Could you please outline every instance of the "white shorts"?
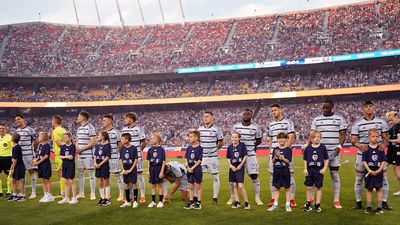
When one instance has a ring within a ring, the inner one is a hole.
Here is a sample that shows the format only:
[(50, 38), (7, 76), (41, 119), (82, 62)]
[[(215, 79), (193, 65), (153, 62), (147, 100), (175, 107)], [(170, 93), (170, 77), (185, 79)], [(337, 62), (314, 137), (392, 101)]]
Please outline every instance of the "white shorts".
[(143, 159), (142, 158), (138, 158), (137, 168), (137, 172), (143, 172)]
[(202, 168), (202, 172), (204, 173), (208, 170), (210, 174), (218, 174), (219, 172), (219, 161), (218, 157), (206, 157), (208, 158), (203, 158), (201, 164)]
[(80, 169), (86, 169), (93, 170), (94, 168), (94, 159), (91, 157), (81, 157), (79, 156), (77, 160), (77, 168)]
[(246, 165), (245, 167), (248, 175), (257, 174), (259, 174), (259, 166), (256, 156), (248, 156), (247, 160)]
[[(271, 156), (270, 155), (269, 165), (268, 172), (271, 174), (273, 174), (273, 165)], [(289, 167), (290, 173), (294, 173), (293, 161), (289, 163)]]
[(355, 165), (355, 169), (360, 172), (365, 172), (365, 167), (363, 166), (362, 159), (362, 155), (358, 155), (356, 156)]
[(180, 187), (179, 185), (179, 190), (184, 191), (189, 191), (189, 185), (188, 181), (187, 176), (188, 175), (184, 174), (183, 175), (181, 178)]
[(38, 169), (38, 167), (36, 166), (32, 166), (32, 164), (31, 164), (34, 159), (34, 156), (32, 155), (26, 155), (22, 157), (23, 161), (24, 164), (26, 169), (28, 170), (33, 169)]
[(110, 169), (110, 173), (120, 173), (121, 171), (120, 167), (120, 163), (118, 159), (110, 159), (109, 162)]
[(336, 156), (334, 156), (334, 151), (328, 151), (329, 161), (328, 166), (331, 167), (340, 167), (341, 165), (341, 158), (340, 154)]

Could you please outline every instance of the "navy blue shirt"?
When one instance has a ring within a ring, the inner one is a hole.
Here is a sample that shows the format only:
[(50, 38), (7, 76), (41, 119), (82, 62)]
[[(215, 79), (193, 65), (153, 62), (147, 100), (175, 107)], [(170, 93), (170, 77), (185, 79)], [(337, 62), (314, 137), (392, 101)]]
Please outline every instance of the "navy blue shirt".
[(200, 146), (195, 147), (189, 146), (186, 151), (185, 155), (185, 159), (187, 159), (188, 165), (190, 167), (191, 167), (196, 164), (197, 161), (202, 160), (203, 154), (203, 148)]
[(227, 149), (227, 153), (226, 158), (230, 159), (231, 166), (232, 165), (236, 167), (242, 163), (244, 157), (247, 156), (247, 149), (244, 143), (240, 142), (239, 142), (237, 146), (230, 145)]
[(47, 142), (46, 144), (39, 144), (38, 149), (38, 160), (40, 160), (46, 156), (47, 154), (48, 156), (48, 157), (44, 162), (50, 161), (50, 146)]
[(15, 159), (16, 161), (16, 165), (22, 165), (20, 164), (24, 165), (23, 160), (22, 153), (22, 149), (20, 145), (18, 144), (16, 145), (12, 148), (12, 159)]
[(304, 151), (303, 156), (303, 158), (306, 162), (307, 160), (307, 167), (316, 167), (320, 168), (324, 167), (324, 160), (330, 159), (329, 158), (326, 147), (322, 144), (320, 144), (320, 146), (316, 148), (312, 147), (312, 145), (308, 145)]
[[(277, 147), (273, 149), (274, 158), (276, 155), (275, 151), (280, 151), (281, 155), (283, 155), (290, 163), (292, 160), (292, 149), (289, 147), (283, 148)], [(289, 164), (287, 164), (281, 160), (279, 159), (277, 159), (273, 166), (275, 168), (289, 167)]]
[(74, 161), (76, 153), (76, 146), (73, 144), (72, 144), (68, 146), (64, 144), (62, 147), (61, 145), (60, 156), (67, 156), (72, 155), (73, 157), (73, 159), (63, 159), (63, 166), (65, 163), (66, 167), (68, 165), (73, 165), (75, 163)]
[(96, 163), (100, 163), (107, 157), (111, 158), (111, 145), (108, 143), (107, 143), (103, 145), (101, 144), (97, 144), (95, 149), (94, 156), (96, 160)]
[(387, 157), (385, 156), (384, 151), (380, 151), (379, 149), (379, 145), (377, 148), (373, 148), (368, 145), (368, 150), (362, 154), (362, 161), (367, 163), (370, 169), (375, 169), (373, 170), (379, 169), (379, 168), (384, 161), (387, 161)]
[(138, 152), (136, 147), (132, 145), (129, 147), (125, 147), (124, 145), (121, 149), (120, 156), (120, 161), (121, 159), (125, 170), (127, 170), (131, 168), (136, 158), (137, 160), (138, 158)]
[(155, 147), (154, 148), (153, 146), (149, 148), (147, 155), (147, 160), (150, 162), (150, 166), (162, 166), (163, 161), (165, 161), (166, 160), (165, 151), (161, 146)]

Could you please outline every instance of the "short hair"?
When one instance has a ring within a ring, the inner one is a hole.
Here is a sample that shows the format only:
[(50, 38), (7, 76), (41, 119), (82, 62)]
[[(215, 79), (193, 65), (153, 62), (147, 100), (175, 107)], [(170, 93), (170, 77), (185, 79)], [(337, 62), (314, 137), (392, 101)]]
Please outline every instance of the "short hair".
[(70, 132), (66, 132), (61, 135), (65, 136), (63, 135), (69, 136), (70, 139), (72, 139), (72, 133)]
[(204, 114), (211, 114), (209, 115), (214, 116), (212, 112), (210, 111), (205, 111)]
[(318, 133), (321, 137), (321, 132), (316, 130), (312, 130), (311, 132), (310, 130), (309, 139), (310, 144), (314, 138)]
[(391, 112), (387, 112), (385, 115), (385, 116), (387, 119), (392, 116), (396, 117), (398, 114), (398, 112), (394, 111), (389, 111)]
[(112, 120), (110, 121), (113, 121), (113, 116), (110, 112), (110, 114), (107, 114), (102, 117), (105, 118)]
[(79, 112), (79, 116), (80, 115), (86, 118), (87, 119), (89, 119), (89, 113), (87, 111), (83, 110)]
[(21, 136), (17, 133), (13, 133), (12, 136), (12, 142), (14, 143), (18, 143), (20, 140)]
[(288, 134), (284, 133), (285, 132), (281, 132), (277, 135), (277, 139), (282, 139), (280, 138), (288, 139)]
[(61, 124), (62, 122), (62, 117), (59, 115), (54, 115), (53, 118), (57, 124)]
[(49, 137), (48, 138), (48, 133), (46, 132), (41, 131), (43, 132), (39, 132), (39, 135), (44, 135), (44, 141), (48, 141)]
[(19, 114), (17, 114), (13, 117), (15, 118), (20, 117), (22, 119), (24, 119), (23, 115)]
[(235, 131), (231, 133), (231, 136), (235, 134), (239, 137), (239, 140), (241, 138), (241, 134)]
[(280, 104), (276, 103), (273, 104), (269, 107), (271, 108), (275, 107), (278, 108), (282, 108)]
[(330, 98), (326, 98), (323, 103), (327, 103), (333, 105), (335, 104), (333, 102)]
[(160, 144), (162, 141), (161, 135), (158, 133), (152, 133), (151, 136), (155, 136), (158, 140)]
[(363, 107), (367, 105), (374, 105), (374, 103), (370, 100), (368, 100), (363, 103)]
[(110, 140), (109, 135), (107, 131), (101, 131), (100, 134), (104, 137), (106, 141), (109, 141)]
[(0, 122), (0, 126), (2, 126), (7, 127), (7, 126), (4, 122)]
[(368, 136), (370, 136), (372, 134), (378, 134), (379, 136), (380, 133), (378, 129), (374, 128), (370, 129), (368, 131)]
[(198, 138), (199, 141), (200, 139), (200, 132), (197, 130), (189, 130), (189, 134), (193, 134), (194, 135)]
[(251, 112), (249, 113), (253, 114), (253, 111), (250, 109), (246, 108), (247, 109), (244, 109), (243, 113), (246, 112)]
[(130, 142), (132, 138), (131, 134), (129, 133), (124, 133), (120, 136), (126, 139)]
[(125, 117), (131, 118), (134, 122), (135, 121), (137, 120), (137, 115), (133, 112), (129, 112), (125, 114)]

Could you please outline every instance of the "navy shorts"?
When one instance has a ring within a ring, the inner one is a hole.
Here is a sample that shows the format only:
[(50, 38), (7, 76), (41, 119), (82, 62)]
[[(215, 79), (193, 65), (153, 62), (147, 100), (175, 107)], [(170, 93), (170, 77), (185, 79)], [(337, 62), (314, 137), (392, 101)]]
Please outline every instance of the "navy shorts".
[[(125, 175), (125, 173), (123, 176), (123, 180), (124, 184), (133, 184), (137, 183), (137, 167), (135, 167), (132, 171), (132, 172)], [(131, 164), (130, 166), (128, 165), (129, 166), (124, 166), (124, 170), (129, 170), (131, 168)]]
[(203, 174), (202, 171), (201, 166), (197, 166), (199, 167), (196, 167), (194, 171), (192, 172), (194, 173), (187, 173), (188, 182), (191, 183), (202, 183), (202, 178)]
[(304, 183), (305, 185), (311, 187), (309, 186), (314, 186), (318, 188), (321, 188), (323, 185), (323, 181), (324, 175), (319, 172), (321, 169), (322, 168), (314, 167), (309, 167), (307, 168), (308, 172), (308, 177), (307, 175)]
[(4, 170), (4, 172), (7, 176), (9, 173), (9, 171), (11, 167), (12, 161), (12, 157), (10, 156), (8, 157), (0, 157), (0, 172), (1, 174)]
[(110, 176), (110, 170), (109, 163), (107, 162), (100, 167), (101, 168), (96, 168), (95, 170), (95, 174), (96, 178), (104, 178), (108, 179)]
[(74, 179), (75, 177), (75, 162), (71, 163), (64, 161), (62, 165), (62, 177), (66, 179)]
[(245, 170), (243, 166), (241, 169), (234, 172), (230, 169), (229, 170), (229, 182), (240, 183), (244, 183), (244, 176)]
[(149, 171), (149, 183), (154, 184), (161, 184), (163, 181), (162, 177), (160, 180), (159, 175), (161, 171), (162, 167), (163, 166), (150, 166)]
[[(367, 175), (369, 176), (365, 177), (365, 188), (368, 189), (379, 189), (383, 187), (383, 171), (380, 173), (376, 175), (378, 176)], [(373, 170), (377, 170), (379, 168), (377, 168)]]
[(20, 164), (15, 167), (14, 172), (12, 176), (12, 178), (16, 180), (25, 179), (25, 168), (24, 164)]
[(274, 166), (273, 171), (273, 178), (272, 176), (273, 182), (273, 186), (278, 189), (282, 187), (286, 188), (286, 189), (290, 187), (291, 176), (290, 171), (288, 167), (283, 167), (275, 168)]
[(50, 161), (46, 161), (48, 162), (44, 162), (38, 165), (38, 177), (41, 178), (46, 179), (50, 179), (52, 175), (52, 170)]

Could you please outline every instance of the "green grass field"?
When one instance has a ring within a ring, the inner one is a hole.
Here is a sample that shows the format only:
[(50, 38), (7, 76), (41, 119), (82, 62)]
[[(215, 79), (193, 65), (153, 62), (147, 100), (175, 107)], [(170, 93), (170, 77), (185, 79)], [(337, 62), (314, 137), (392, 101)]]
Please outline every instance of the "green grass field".
[[(232, 209), (225, 204), (229, 197), (229, 188), (227, 172), (227, 163), (225, 159), (221, 159), (221, 175), (220, 206), (212, 206), (212, 179), (208, 174), (204, 174), (203, 210), (183, 210), (184, 203), (180, 200), (180, 193), (176, 193), (171, 199), (171, 203), (167, 204), (161, 209), (154, 208), (148, 209), (147, 204), (135, 209), (129, 208), (119, 209), (120, 203), (114, 201), (109, 207), (101, 207), (96, 205), (97, 201), (82, 200), (76, 205), (59, 205), (55, 202), (51, 203), (38, 203), (42, 193), (41, 186), (38, 187), (38, 198), (34, 200), (28, 200), (24, 203), (8, 202), (4, 199), (0, 199), (0, 224), (4, 225), (13, 224), (21, 224), (25, 225), (32, 224), (123, 224), (172, 224), (376, 224), (399, 224), (398, 219), (400, 215), (400, 197), (395, 196), (391, 193), (400, 190), (389, 167), (390, 189), (389, 203), (395, 210), (386, 212), (381, 215), (367, 215), (362, 211), (355, 211), (351, 209), (354, 199), (353, 185), (354, 181), (354, 156), (342, 157), (345, 162), (340, 169), (342, 188), (341, 201), (344, 209), (334, 209), (332, 205), (332, 194), (330, 178), (327, 174), (324, 184), (322, 207), (323, 211), (319, 213), (311, 212), (303, 212), (301, 207), (305, 201), (305, 193), (304, 178), (302, 174), (302, 161), (300, 157), (295, 157), (295, 175), (297, 188), (296, 197), (299, 207), (294, 209), (292, 213), (286, 213), (284, 209), (284, 194), (281, 195), (279, 212), (266, 212), (267, 206), (256, 206), (254, 202), (254, 192), (250, 181), (247, 176), (245, 183), (250, 199), (252, 210)], [(267, 171), (268, 157), (259, 157), (260, 173), (262, 191), (261, 196), (265, 204), (270, 197), (269, 186), (269, 175)], [(119, 197), (115, 177), (112, 177), (112, 185), (111, 189), (113, 199)], [(150, 200), (150, 185), (146, 185), (146, 199)], [(53, 185), (53, 194), (59, 193), (59, 183)], [(86, 179), (86, 199), (89, 195), (89, 183)], [(30, 186), (27, 190), (28, 197), (30, 194)], [(53, 176), (54, 183), (58, 180)], [(377, 206), (374, 200), (373, 207)], [(181, 159), (168, 159), (179, 161)], [(4, 173), (1, 178), (4, 180)]]

